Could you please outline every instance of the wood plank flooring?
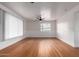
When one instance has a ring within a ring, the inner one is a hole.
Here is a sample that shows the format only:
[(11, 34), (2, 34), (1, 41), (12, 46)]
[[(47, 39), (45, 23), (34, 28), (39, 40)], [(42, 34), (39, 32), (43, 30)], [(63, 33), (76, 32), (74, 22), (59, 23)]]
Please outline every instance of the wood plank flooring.
[(25, 39), (23, 40), (22, 40), (18, 42), (13, 45), (11, 45), (11, 46), (4, 49), (0, 51), (0, 56), (7, 57), (74, 57), (79, 56), (79, 49), (78, 48), (74, 48), (61, 41), (57, 39)]

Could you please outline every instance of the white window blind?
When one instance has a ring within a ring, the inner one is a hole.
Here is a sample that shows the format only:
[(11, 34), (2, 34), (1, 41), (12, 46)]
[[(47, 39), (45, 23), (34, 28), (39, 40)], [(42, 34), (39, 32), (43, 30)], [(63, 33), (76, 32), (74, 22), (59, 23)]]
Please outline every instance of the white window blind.
[(9, 14), (10, 13), (5, 13), (5, 39), (8, 39), (13, 38), (18, 36), (22, 36), (23, 34), (23, 21), (18, 18), (14, 16)]
[(40, 31), (43, 32), (50, 32), (51, 30), (51, 24), (49, 23), (41, 23), (40, 26)]

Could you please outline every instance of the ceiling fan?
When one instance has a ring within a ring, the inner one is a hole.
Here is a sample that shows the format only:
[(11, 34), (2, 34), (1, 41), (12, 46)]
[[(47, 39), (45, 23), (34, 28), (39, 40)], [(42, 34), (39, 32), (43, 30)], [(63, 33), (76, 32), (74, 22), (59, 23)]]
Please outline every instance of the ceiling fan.
[[(36, 21), (43, 21), (41, 20), (45, 19), (40, 16), (36, 17), (36, 20), (32, 20), (35, 22)], [(34, 4), (36, 2), (31, 2), (29, 3)]]
[(38, 21), (40, 21), (40, 22), (44, 20), (45, 19), (41, 17), (37, 18), (36, 16), (36, 20), (32, 20), (35, 22)]
[(41, 17), (37, 18), (39, 21), (42, 21), (43, 19), (44, 18)]
[(32, 4), (36, 2), (30, 2)]

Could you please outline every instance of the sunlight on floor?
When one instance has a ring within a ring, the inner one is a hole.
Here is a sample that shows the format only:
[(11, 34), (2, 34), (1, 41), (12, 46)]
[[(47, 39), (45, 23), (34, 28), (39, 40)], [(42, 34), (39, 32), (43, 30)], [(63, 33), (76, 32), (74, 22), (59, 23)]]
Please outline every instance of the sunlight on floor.
[(47, 41), (43, 40), (41, 41), (40, 42), (39, 47), (39, 51), (38, 55), (41, 56), (50, 56), (50, 52), (52, 48), (52, 41), (50, 40), (45, 40)]

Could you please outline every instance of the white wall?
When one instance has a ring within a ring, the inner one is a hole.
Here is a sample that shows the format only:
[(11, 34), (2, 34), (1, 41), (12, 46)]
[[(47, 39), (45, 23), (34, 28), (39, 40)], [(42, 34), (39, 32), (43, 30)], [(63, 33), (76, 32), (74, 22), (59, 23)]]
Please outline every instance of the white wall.
[(75, 18), (75, 39), (74, 37), (75, 41), (74, 39), (75, 47), (79, 47), (79, 11), (75, 13), (74, 12)]
[(74, 34), (73, 23), (74, 19), (73, 21), (73, 15), (71, 14), (67, 14), (67, 15), (57, 21), (57, 30), (58, 38), (67, 43), (71, 45), (72, 46), (74, 46)]
[(27, 30), (27, 20), (24, 20), (23, 23), (23, 35), (24, 37), (28, 37)]
[(76, 30), (75, 32), (75, 28), (76, 24), (75, 26), (76, 23), (75, 12), (76, 14), (78, 10), (79, 12), (79, 6), (76, 6), (76, 7), (71, 10), (72, 11), (66, 12), (68, 13), (64, 15), (64, 16), (57, 20), (57, 34), (58, 38), (65, 42), (74, 47), (76, 47), (75, 43), (77, 44), (78, 43), (79, 43), (79, 42), (75, 42), (76, 41), (75, 37), (76, 33), (75, 35)]
[(4, 13), (2, 12), (4, 12), (1, 8), (0, 10), (0, 41), (3, 41), (4, 39), (4, 19), (3, 21), (4, 16), (3, 18)]
[(44, 22), (36, 21), (35, 22), (31, 21), (27, 21), (27, 25), (26, 28), (27, 26), (27, 31), (28, 37), (56, 37), (56, 21), (50, 21), (47, 23), (51, 23), (51, 31), (49, 32), (41, 32), (40, 29), (40, 23), (45, 23), (45, 20)]

